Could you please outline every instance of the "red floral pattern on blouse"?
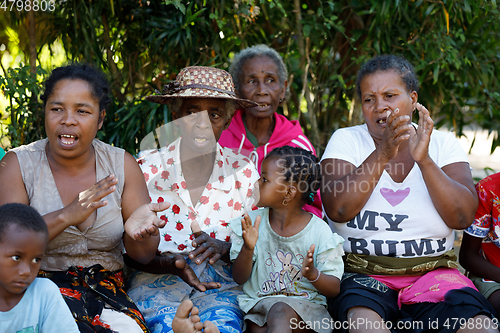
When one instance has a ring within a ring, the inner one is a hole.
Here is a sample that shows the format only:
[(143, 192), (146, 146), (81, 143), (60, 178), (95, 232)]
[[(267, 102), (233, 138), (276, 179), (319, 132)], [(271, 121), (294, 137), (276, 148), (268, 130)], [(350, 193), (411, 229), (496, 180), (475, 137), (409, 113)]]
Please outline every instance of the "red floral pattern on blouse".
[(187, 253), (193, 249), (192, 244), (194, 237), (191, 227), (192, 221), (196, 220), (202, 230), (211, 237), (225, 241), (230, 241), (231, 229), (227, 226), (230, 219), (241, 216), (252, 209), (254, 202), (255, 183), (258, 181), (259, 175), (253, 163), (242, 155), (237, 154), (229, 149), (218, 147), (211, 177), (206, 185), (198, 202), (192, 203), (181, 168), (179, 156), (180, 138), (158, 151), (148, 151), (138, 161), (147, 183), (151, 201), (156, 202), (166, 201), (171, 203), (171, 207), (165, 211), (158, 213), (159, 217), (167, 222), (164, 228), (160, 230), (160, 242), (158, 250), (163, 253), (167, 252), (176, 253)]

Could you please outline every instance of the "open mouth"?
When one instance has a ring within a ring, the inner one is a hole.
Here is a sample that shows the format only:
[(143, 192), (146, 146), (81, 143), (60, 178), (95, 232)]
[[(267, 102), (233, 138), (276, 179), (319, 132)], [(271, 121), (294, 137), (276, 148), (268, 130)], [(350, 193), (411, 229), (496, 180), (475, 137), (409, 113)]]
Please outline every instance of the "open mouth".
[(203, 143), (207, 141), (208, 141), (208, 139), (204, 137), (197, 137), (193, 139), (196, 141), (194, 142), (199, 143)]
[(382, 118), (376, 121), (376, 123), (381, 124), (385, 124), (387, 119), (385, 116), (384, 118)]
[(70, 134), (63, 134), (59, 135), (60, 142), (64, 145), (69, 146), (75, 143), (78, 139), (78, 137), (74, 135)]

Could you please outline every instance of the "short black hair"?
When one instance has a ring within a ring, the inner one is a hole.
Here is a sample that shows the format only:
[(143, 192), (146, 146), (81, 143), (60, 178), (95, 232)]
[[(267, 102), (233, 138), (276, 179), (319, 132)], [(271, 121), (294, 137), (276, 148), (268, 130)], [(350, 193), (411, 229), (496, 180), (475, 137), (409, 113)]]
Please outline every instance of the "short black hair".
[(0, 206), (0, 243), (2, 243), (7, 229), (10, 225), (16, 225), (23, 229), (43, 233), (47, 238), (47, 242), (49, 235), (46, 223), (40, 214), (33, 208), (27, 205), (16, 203), (10, 203)]
[(287, 146), (282, 146), (274, 149), (267, 155), (265, 159), (274, 157), (280, 160), (279, 166), (285, 168), (284, 179), (288, 182), (293, 181), (297, 186), (298, 191), (301, 193), (301, 197), (303, 202), (308, 204), (312, 204), (314, 200), (314, 196), (320, 187), (321, 183), (321, 169), (319, 163), (319, 159), (311, 152), (297, 147)]
[(361, 99), (361, 92), (360, 83), (365, 76), (373, 74), (379, 71), (395, 71), (400, 75), (401, 79), (406, 86), (407, 92), (410, 93), (414, 91), (418, 93), (419, 85), (418, 79), (415, 73), (414, 68), (409, 61), (402, 57), (390, 54), (386, 55), (381, 55), (373, 57), (361, 67), (357, 74), (356, 84), (356, 91), (359, 98)]
[(91, 88), (92, 95), (99, 101), (99, 111), (102, 112), (111, 101), (109, 84), (103, 73), (92, 66), (88, 64), (80, 64), (76, 63), (70, 65), (59, 67), (54, 69), (49, 77), (45, 81), (45, 91), (40, 97), (43, 102), (44, 109), (45, 108), (47, 100), (52, 93), (55, 85), (62, 80), (68, 79), (72, 80), (79, 79), (88, 83)]

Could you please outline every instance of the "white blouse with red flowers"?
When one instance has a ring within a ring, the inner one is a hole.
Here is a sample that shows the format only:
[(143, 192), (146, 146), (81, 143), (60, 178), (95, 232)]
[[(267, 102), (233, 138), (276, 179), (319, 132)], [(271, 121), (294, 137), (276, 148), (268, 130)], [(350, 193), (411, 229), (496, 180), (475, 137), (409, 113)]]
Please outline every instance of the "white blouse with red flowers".
[(196, 220), (199, 224), (201, 229), (212, 237), (224, 241), (230, 241), (231, 230), (228, 223), (233, 218), (241, 216), (254, 207), (254, 191), (259, 175), (253, 163), (243, 155), (234, 152), (217, 144), (216, 158), (211, 176), (198, 202), (193, 206), (181, 168), (180, 157), (180, 138), (171, 144), (158, 150), (145, 152), (138, 162), (143, 172), (148, 188), (151, 202), (158, 202), (167, 201), (171, 203), (170, 209), (158, 213), (159, 218), (166, 221), (165, 227), (159, 230), (161, 238), (158, 250), (162, 253), (187, 253), (193, 250), (192, 243), (194, 237), (191, 227), (191, 221)]

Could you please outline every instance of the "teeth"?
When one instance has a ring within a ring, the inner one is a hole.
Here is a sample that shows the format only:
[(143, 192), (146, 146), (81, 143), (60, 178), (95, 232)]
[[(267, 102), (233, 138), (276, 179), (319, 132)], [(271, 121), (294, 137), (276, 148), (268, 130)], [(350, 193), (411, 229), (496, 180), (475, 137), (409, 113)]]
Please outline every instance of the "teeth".
[(195, 138), (195, 141), (199, 143), (205, 142), (207, 140), (204, 138)]
[(260, 107), (264, 107), (269, 106), (269, 104), (259, 104)]
[(76, 139), (76, 136), (67, 134), (64, 134), (60, 135), (61, 139), (61, 143), (65, 145), (70, 145), (74, 143)]
[(386, 122), (386, 120), (385, 119), (381, 119), (377, 121), (377, 123), (382, 124)]

